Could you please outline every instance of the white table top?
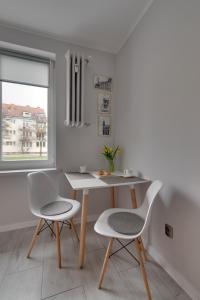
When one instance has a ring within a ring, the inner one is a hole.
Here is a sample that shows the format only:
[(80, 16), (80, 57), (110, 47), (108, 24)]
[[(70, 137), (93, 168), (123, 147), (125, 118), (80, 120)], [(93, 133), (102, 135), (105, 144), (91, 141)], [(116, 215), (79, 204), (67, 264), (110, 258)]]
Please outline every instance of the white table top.
[(86, 190), (100, 188), (105, 188), (119, 186), (125, 186), (130, 185), (130, 186), (147, 182), (149, 181), (135, 176), (134, 176), (126, 178), (122, 177), (123, 173), (119, 172), (116, 172), (112, 175), (106, 176), (102, 176), (100, 177), (95, 174), (95, 172), (91, 172), (86, 174), (82, 174), (78, 172), (68, 172), (70, 173), (65, 173), (65, 175), (70, 184), (74, 190)]

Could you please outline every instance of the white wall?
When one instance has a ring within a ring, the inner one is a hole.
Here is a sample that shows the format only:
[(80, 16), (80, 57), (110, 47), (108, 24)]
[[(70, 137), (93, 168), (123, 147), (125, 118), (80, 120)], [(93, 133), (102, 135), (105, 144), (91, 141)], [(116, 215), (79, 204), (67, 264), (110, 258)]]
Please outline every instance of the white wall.
[[(200, 250), (200, 104), (200, 1), (190, 0), (155, 0), (150, 9), (138, 25), (130, 38), (121, 50), (117, 58), (116, 70), (117, 74), (116, 134), (116, 143), (124, 147), (123, 166), (131, 168), (152, 179), (160, 178), (164, 184), (159, 200), (156, 205), (149, 237), (149, 248), (152, 254), (160, 260), (163, 264), (191, 295), (195, 299), (200, 299), (200, 262), (199, 258)], [(164, 223), (170, 223), (174, 228), (174, 240), (167, 238), (164, 233)]]
[[(102, 138), (97, 135), (97, 105), (96, 92), (93, 88), (93, 77), (95, 73), (114, 76), (114, 56), (104, 52), (83, 48), (79, 48), (66, 43), (16, 30), (7, 28), (0, 26), (0, 41), (8, 42), (56, 53), (57, 58), (56, 63), (56, 122), (57, 140), (56, 144), (57, 154), (57, 167), (64, 170), (76, 169), (81, 165), (86, 164), (90, 169), (94, 169), (98, 167), (105, 167), (103, 158), (97, 153), (104, 143), (112, 143), (113, 137), (109, 138)], [(87, 69), (86, 84), (87, 118), (87, 121), (91, 123), (91, 127), (80, 129), (68, 129), (64, 127), (65, 113), (65, 52), (69, 49), (80, 49), (87, 55), (93, 56)], [(16, 226), (33, 219), (29, 211), (27, 202), (26, 179), (26, 175), (18, 175), (0, 176), (0, 230), (10, 228), (10, 225), (18, 223)], [(102, 193), (92, 194), (89, 206), (89, 214), (91, 215), (99, 213), (109, 205), (106, 191), (100, 191)], [(62, 194), (69, 195), (70, 190), (62, 176), (60, 189)], [(93, 201), (95, 197), (98, 201)]]
[[(200, 166), (199, 162), (200, 148), (199, 132), (200, 122), (199, 114), (200, 108), (200, 33), (200, 1), (196, 0), (156, 0), (117, 57), (116, 65), (117, 81), (113, 81), (117, 87), (117, 98), (115, 136), (115, 143), (124, 147), (123, 158), (123, 166), (131, 168), (145, 176), (152, 179), (159, 178), (164, 182), (164, 188), (156, 205), (149, 235), (149, 248), (153, 254), (161, 254), (161, 261), (168, 268), (187, 291), (194, 295), (196, 290), (200, 290), (200, 264), (199, 260), (200, 246), (200, 209), (199, 190)], [(59, 168), (67, 169), (74, 168), (86, 163), (91, 169), (103, 165), (103, 160), (99, 158), (97, 152), (99, 147), (104, 143), (112, 142), (112, 138), (107, 139), (98, 138), (96, 130), (96, 102), (95, 93), (92, 87), (92, 75), (96, 73), (114, 75), (114, 56), (101, 52), (87, 49), (83, 49), (86, 54), (92, 55), (93, 59), (88, 71), (87, 88), (87, 99), (90, 104), (88, 116), (91, 126), (80, 130), (64, 128), (65, 110), (65, 65), (64, 54), (71, 45), (57, 41), (6, 28), (0, 27), (0, 40), (6, 41), (44, 50), (55, 52), (57, 56), (56, 78), (57, 84), (56, 98), (57, 136), (57, 164)], [(28, 211), (25, 175), (0, 176), (0, 224), (1, 228), (17, 223), (29, 221), (32, 217)], [(98, 213), (109, 205), (105, 190), (95, 195), (91, 194), (89, 214), (94, 214)], [(174, 240), (169, 240), (164, 234), (164, 223), (170, 223), (174, 228)], [(62, 179), (61, 190), (63, 194), (69, 191)], [(129, 195), (122, 190), (120, 195), (124, 197)]]

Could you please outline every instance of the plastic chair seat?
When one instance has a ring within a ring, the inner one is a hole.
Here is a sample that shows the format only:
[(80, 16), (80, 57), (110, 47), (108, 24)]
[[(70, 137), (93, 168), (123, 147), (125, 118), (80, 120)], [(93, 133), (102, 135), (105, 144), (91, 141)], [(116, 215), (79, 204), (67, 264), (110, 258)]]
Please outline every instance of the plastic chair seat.
[(95, 231), (101, 235), (108, 237), (116, 238), (121, 239), (133, 239), (137, 238), (140, 234), (141, 231), (138, 232), (138, 233), (130, 235), (120, 233), (113, 229), (111, 225), (109, 223), (109, 218), (115, 213), (131, 213), (134, 215), (136, 215), (144, 219), (144, 217), (142, 211), (141, 212), (140, 208), (131, 210), (130, 209), (116, 208), (112, 208), (114, 209), (109, 209), (103, 212), (98, 219), (94, 227)]
[(70, 219), (78, 212), (80, 208), (80, 204), (78, 201), (70, 199), (65, 198), (58, 196), (55, 202), (58, 201), (62, 201), (68, 203), (72, 205), (72, 208), (68, 211), (60, 214), (54, 215), (48, 215), (44, 214), (41, 212), (41, 208), (35, 209), (33, 210), (32, 208), (32, 213), (36, 216), (40, 218), (47, 219), (45, 220), (58, 221), (63, 221), (69, 219)]

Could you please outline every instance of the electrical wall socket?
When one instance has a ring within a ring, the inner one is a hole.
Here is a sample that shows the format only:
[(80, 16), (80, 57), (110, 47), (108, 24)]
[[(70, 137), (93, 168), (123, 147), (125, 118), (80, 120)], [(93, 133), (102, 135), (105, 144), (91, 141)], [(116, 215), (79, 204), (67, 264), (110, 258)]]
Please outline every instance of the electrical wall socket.
[(172, 239), (173, 239), (173, 227), (171, 225), (167, 224), (165, 224), (165, 232), (166, 236), (167, 236)]

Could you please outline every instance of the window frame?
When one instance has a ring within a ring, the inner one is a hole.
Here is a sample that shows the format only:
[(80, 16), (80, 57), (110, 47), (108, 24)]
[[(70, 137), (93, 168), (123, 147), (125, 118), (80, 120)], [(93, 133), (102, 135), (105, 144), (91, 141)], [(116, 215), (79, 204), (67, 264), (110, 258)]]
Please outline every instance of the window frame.
[(47, 111), (48, 115), (48, 152), (48, 160), (32, 160), (10, 161), (3, 161), (2, 158), (2, 82), (0, 79), (0, 171), (15, 171), (29, 169), (33, 170), (34, 169), (41, 169), (56, 168), (56, 130), (55, 126), (56, 122), (55, 117), (55, 61), (49, 59), (49, 76), (48, 99)]

